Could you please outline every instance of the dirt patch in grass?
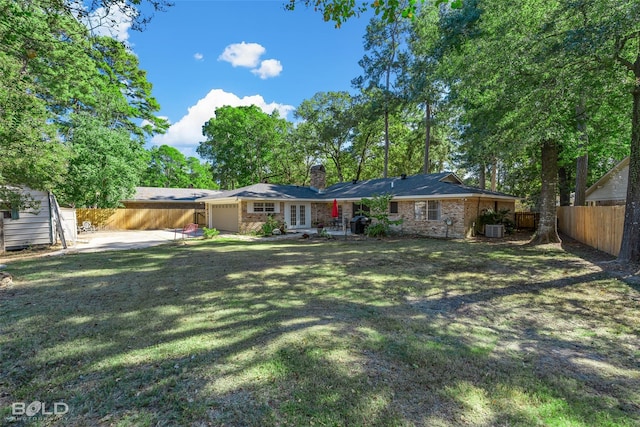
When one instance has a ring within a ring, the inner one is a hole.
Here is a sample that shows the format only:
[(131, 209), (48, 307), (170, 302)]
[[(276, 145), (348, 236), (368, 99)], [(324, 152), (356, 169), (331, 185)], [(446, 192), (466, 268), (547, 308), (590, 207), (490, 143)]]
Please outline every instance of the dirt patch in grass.
[(41, 425), (213, 425), (242, 426), (289, 425), (472, 426), (513, 425), (631, 426), (640, 424), (640, 291), (603, 268), (601, 262), (560, 245), (530, 247), (525, 240), (457, 241), (411, 238), (350, 240), (203, 241), (139, 250), (16, 261), (8, 265), (15, 285), (0, 292), (0, 405), (3, 419), (10, 419), (12, 402), (67, 402), (70, 414), (42, 417)]

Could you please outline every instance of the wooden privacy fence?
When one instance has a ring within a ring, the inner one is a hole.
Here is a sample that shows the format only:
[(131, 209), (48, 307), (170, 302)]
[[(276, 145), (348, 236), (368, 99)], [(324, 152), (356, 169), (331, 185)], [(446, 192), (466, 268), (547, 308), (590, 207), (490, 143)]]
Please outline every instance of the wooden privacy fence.
[(202, 227), (205, 216), (203, 209), (142, 209), (120, 208), (118, 209), (77, 209), (76, 211), (78, 224), (81, 225), (85, 221), (91, 221), (92, 225), (99, 229), (114, 230), (146, 230), (172, 228), (181, 228), (190, 223), (199, 223)]
[(528, 229), (535, 230), (539, 221), (540, 213), (528, 212), (515, 212), (514, 216), (515, 222), (515, 229)]
[(622, 239), (625, 208), (624, 206), (579, 206), (577, 207), (569, 206), (558, 207), (558, 227), (560, 232), (567, 235), (572, 238), (604, 252), (617, 256), (619, 252)]

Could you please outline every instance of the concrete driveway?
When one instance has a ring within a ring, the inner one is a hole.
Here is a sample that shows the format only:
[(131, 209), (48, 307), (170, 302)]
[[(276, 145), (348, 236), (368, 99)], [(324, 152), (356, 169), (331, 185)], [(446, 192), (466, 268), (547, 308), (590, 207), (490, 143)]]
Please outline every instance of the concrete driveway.
[[(84, 253), (108, 251), (138, 249), (150, 247), (172, 242), (183, 238), (181, 230), (165, 229), (163, 230), (129, 230), (125, 231), (117, 230), (89, 232), (79, 233), (76, 245), (48, 254), (51, 255), (77, 253)], [(306, 233), (312, 235), (316, 233), (316, 229), (310, 229), (308, 230), (297, 230), (286, 235), (278, 236), (267, 238), (245, 235), (226, 233), (222, 233), (221, 236), (245, 240), (255, 240), (284, 239), (289, 238), (293, 239), (300, 238)], [(191, 234), (184, 239), (200, 238), (202, 235), (202, 229), (198, 229), (195, 234)], [(336, 237), (340, 237), (344, 235), (343, 231), (328, 230), (328, 232)], [(352, 234), (347, 230), (347, 235)]]
[[(67, 253), (81, 253), (145, 248), (155, 246), (173, 241), (182, 239), (181, 230), (175, 231), (171, 229), (164, 230), (139, 230), (117, 231), (102, 231), (79, 233), (77, 244), (63, 251)], [(194, 236), (198, 237), (202, 236), (202, 230), (198, 230)], [(194, 237), (187, 237), (190, 239)]]

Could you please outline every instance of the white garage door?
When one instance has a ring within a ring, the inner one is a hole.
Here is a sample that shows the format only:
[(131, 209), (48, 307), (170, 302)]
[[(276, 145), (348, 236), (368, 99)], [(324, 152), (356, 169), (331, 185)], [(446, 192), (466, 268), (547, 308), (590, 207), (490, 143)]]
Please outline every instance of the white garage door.
[(210, 205), (210, 217), (209, 221), (212, 226), (220, 231), (237, 232), (239, 231), (238, 220), (238, 204), (222, 204), (218, 205)]

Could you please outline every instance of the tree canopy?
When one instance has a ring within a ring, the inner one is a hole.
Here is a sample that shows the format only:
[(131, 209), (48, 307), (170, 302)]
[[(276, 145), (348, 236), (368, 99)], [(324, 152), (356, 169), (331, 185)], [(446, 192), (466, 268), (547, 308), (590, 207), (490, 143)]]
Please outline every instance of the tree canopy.
[(288, 155), (281, 144), (288, 130), (287, 121), (279, 117), (277, 111), (271, 114), (267, 114), (254, 105), (250, 106), (232, 107), (227, 106), (216, 109), (214, 117), (204, 124), (203, 131), (206, 141), (201, 142), (197, 150), (198, 154), (211, 163), (214, 178), (222, 188), (235, 188), (265, 181), (277, 177), (277, 173), (273, 167), (278, 157)]
[[(139, 182), (149, 185), (234, 188), (259, 182), (307, 184), (310, 165), (325, 162), (329, 182), (451, 169), (475, 185), (522, 196), (527, 205), (543, 214), (535, 237), (538, 242), (557, 241), (555, 210), (558, 195), (561, 204), (584, 203), (584, 189), (625, 156), (630, 155), (630, 174), (621, 261), (640, 261), (640, 147), (640, 3), (630, 0), (586, 0), (578, 2), (551, 2), (536, 0), (397, 1), (290, 0), (286, 7), (312, 6), (336, 26), (371, 9), (375, 12), (364, 37), (366, 55), (359, 60), (363, 74), (353, 78), (354, 92), (321, 92), (302, 102), (295, 111), (295, 124), (255, 107), (220, 107), (202, 129), (204, 138), (197, 151), (208, 166), (167, 146), (143, 150), (144, 138), (167, 129), (167, 123), (154, 115), (160, 107), (152, 95), (152, 87), (134, 54), (118, 41), (93, 34), (96, 13), (118, 8), (129, 15), (137, 28), (143, 28), (151, 16), (139, 14), (141, 0), (98, 0), (89, 4), (56, 0), (0, 0), (0, 191), (0, 199), (16, 205), (28, 203), (14, 198), (14, 187), (24, 185), (39, 189), (59, 189), (69, 204), (112, 207)], [(153, 10), (161, 10), (169, 4), (162, 0), (149, 0)]]
[(147, 163), (147, 167), (142, 176), (141, 181), (142, 186), (156, 187), (187, 188), (218, 189), (210, 169), (196, 157), (186, 157), (176, 148), (166, 145), (161, 145), (160, 147), (154, 146), (149, 151), (149, 159)]
[[(27, 200), (20, 198), (17, 188), (23, 186), (43, 190), (59, 189), (68, 203), (79, 206), (89, 204), (109, 207), (117, 204), (110, 189), (102, 187), (105, 183), (78, 175), (79, 171), (95, 168), (97, 160), (83, 154), (96, 144), (105, 149), (108, 156), (122, 156), (117, 163), (122, 168), (112, 173), (123, 178), (118, 185), (124, 186), (115, 192), (125, 193), (132, 190), (138, 180), (139, 171), (129, 174), (129, 167), (136, 163), (124, 146), (138, 154), (145, 137), (166, 130), (167, 122), (154, 116), (160, 106), (153, 97), (144, 71), (140, 70), (137, 58), (127, 47), (114, 39), (93, 34), (87, 25), (89, 18), (100, 12), (107, 14), (109, 9), (120, 8), (141, 28), (150, 18), (139, 13), (135, 6), (140, 5), (140, 1), (103, 0), (89, 3), (53, 0), (0, 0), (0, 148), (3, 154), (0, 158), (0, 200), (13, 200), (13, 207), (21, 207)], [(165, 1), (150, 1), (154, 8), (161, 8)]]
[[(634, 201), (640, 199), (640, 60), (640, 6), (636, 1), (590, 0), (577, 2), (513, 1), (381, 1), (356, 3), (339, 0), (291, 0), (289, 8), (302, 4), (320, 12), (325, 21), (333, 21), (336, 26), (373, 8), (380, 26), (367, 37), (384, 36), (384, 30), (400, 15), (411, 24), (407, 55), (397, 81), (402, 84), (401, 95), (407, 101), (398, 112), (399, 124), (413, 130), (410, 111), (421, 105), (424, 110), (424, 171), (431, 169), (429, 156), (433, 105), (438, 104), (437, 121), (442, 138), (451, 143), (450, 164), (483, 188), (489, 180), (492, 189), (516, 193), (526, 198), (528, 205), (542, 213), (535, 241), (541, 242), (557, 241), (555, 210), (558, 194), (562, 204), (569, 204), (573, 194), (578, 204), (583, 204), (586, 187), (626, 155), (631, 156), (624, 239), (620, 259), (640, 261), (640, 209)], [(374, 70), (384, 71), (384, 64), (379, 63)], [(397, 160), (401, 150), (395, 150), (393, 156)]]

